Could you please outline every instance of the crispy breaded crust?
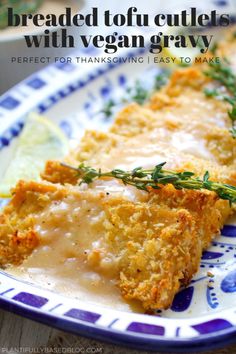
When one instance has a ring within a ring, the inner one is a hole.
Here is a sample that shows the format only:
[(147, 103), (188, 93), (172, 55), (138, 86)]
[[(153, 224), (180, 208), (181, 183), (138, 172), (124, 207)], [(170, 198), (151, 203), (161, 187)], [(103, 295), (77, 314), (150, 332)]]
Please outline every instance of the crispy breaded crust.
[[(188, 282), (187, 277), (196, 272), (196, 265), (199, 261), (201, 253), (201, 248), (199, 240), (196, 234), (196, 229), (194, 220), (190, 213), (183, 209), (176, 210), (154, 204), (147, 207), (140, 205), (118, 205), (107, 210), (111, 221), (110, 228), (106, 235), (113, 248), (118, 246), (120, 250), (120, 278), (118, 282), (118, 286), (126, 299), (136, 299), (140, 301), (145, 309), (166, 308), (170, 305), (176, 292), (184, 282)], [(177, 262), (173, 263), (173, 256)]]
[[(202, 251), (210, 242), (213, 234), (218, 233), (224, 221), (222, 215), (215, 206), (219, 199), (214, 194), (196, 191), (177, 191), (169, 184), (162, 189), (146, 195), (143, 202), (131, 202), (121, 195), (115, 196), (104, 193), (95, 193), (92, 188), (85, 191), (49, 183), (26, 182), (22, 181), (16, 186), (13, 199), (5, 209), (1, 217), (1, 227), (8, 239), (3, 238), (5, 248), (0, 251), (1, 264), (13, 263), (17, 264), (23, 260), (41, 240), (35, 229), (38, 215), (53, 203), (65, 203), (69, 195), (79, 205), (79, 200), (88, 200), (99, 205), (99, 211), (104, 210), (104, 216), (95, 226), (103, 229), (104, 235), (102, 255), (100, 249), (93, 249), (87, 256), (89, 266), (102, 274), (106, 272), (112, 274), (113, 270), (104, 265), (103, 260), (107, 253), (114, 253), (116, 268), (115, 276), (117, 284), (125, 298), (139, 300), (145, 309), (166, 308), (170, 305), (175, 294), (182, 284), (187, 284), (193, 275), (197, 271)], [(16, 242), (13, 249), (16, 229), (25, 242)], [(61, 219), (61, 224), (65, 224), (65, 219)], [(52, 216), (48, 215), (48, 223)], [(14, 230), (11, 234), (8, 230)]]
[(70, 163), (74, 161), (74, 162), (78, 162), (88, 161), (99, 156), (104, 153), (108, 154), (112, 148), (117, 147), (120, 141), (119, 136), (112, 134), (108, 134), (103, 132), (91, 130), (87, 130), (84, 134), (78, 147), (66, 158), (66, 162)]
[(77, 183), (78, 179), (77, 173), (74, 171), (70, 169), (63, 167), (59, 161), (47, 161), (44, 171), (41, 174), (41, 178), (47, 181), (54, 183), (66, 184), (68, 183), (74, 185)]
[[(204, 122), (208, 122), (209, 117), (211, 124), (215, 119), (215, 124), (219, 123), (219, 118), (226, 126), (230, 126), (230, 122), (228, 118), (227, 112), (230, 106), (227, 102), (222, 101), (206, 96), (203, 89), (211, 82), (202, 72), (201, 67), (194, 66), (196, 67), (181, 69), (177, 69), (171, 76), (168, 85), (162, 88), (162, 90), (153, 94), (147, 104), (147, 107), (154, 111), (173, 110), (182, 106), (187, 105), (186, 108), (191, 108), (191, 110), (198, 109), (199, 102), (205, 103), (205, 108), (207, 113), (204, 118)], [(159, 101), (163, 102), (163, 97), (168, 97), (168, 100), (166, 104), (162, 103), (160, 107)]]
[[(124, 149), (126, 145), (126, 140), (128, 143), (131, 139), (111, 133), (104, 133), (93, 131), (86, 131), (85, 135), (82, 141), (81, 145), (79, 145), (75, 151), (66, 161), (76, 167), (82, 162), (84, 162), (88, 165), (100, 167), (100, 162), (107, 155), (109, 155), (114, 148), (119, 152), (120, 149)], [(182, 156), (181, 162), (176, 167), (178, 171), (185, 171), (183, 170), (193, 171), (198, 176), (202, 177), (207, 170), (209, 171), (211, 180), (224, 182), (232, 185), (236, 185), (236, 171), (225, 166), (224, 165), (220, 167), (215, 162), (191, 156), (185, 153), (178, 153), (166, 145), (167, 155), (162, 153), (166, 152), (160, 146), (159, 155), (163, 154), (163, 161), (168, 161), (168, 154), (169, 158), (175, 155), (180, 157)], [(42, 174), (42, 178), (53, 183), (60, 183), (64, 184), (69, 183), (75, 185), (78, 181), (78, 179), (75, 172), (68, 169), (60, 165), (60, 162), (54, 161), (48, 161), (44, 171)], [(229, 154), (228, 158), (233, 155), (229, 146)], [(214, 135), (214, 132), (206, 132), (206, 134)], [(211, 149), (214, 149), (215, 144), (213, 143), (213, 139)]]
[(212, 240), (219, 232), (226, 220), (232, 212), (228, 201), (220, 200), (214, 193), (206, 191), (177, 190), (172, 185), (167, 185), (165, 188), (153, 191), (153, 195), (150, 203), (167, 205), (170, 209), (181, 208), (187, 209), (194, 217), (198, 229), (197, 233), (201, 235), (201, 248), (206, 249)]
[(118, 114), (115, 121), (112, 125), (110, 130), (112, 134), (113, 133), (124, 136), (131, 137), (135, 136), (142, 133), (148, 127), (151, 129), (155, 124), (156, 118), (150, 110), (135, 103), (131, 103), (123, 109)]
[(56, 186), (52, 184), (51, 185), (47, 184), (42, 185), (36, 182), (30, 182), (27, 184), (21, 180), (17, 185), (13, 192), (13, 197), (10, 203), (5, 207), (4, 211), (0, 216), (0, 266), (6, 267), (10, 264), (20, 264), (26, 257), (30, 255), (33, 250), (39, 243), (39, 238), (35, 229), (35, 219), (34, 214), (41, 210), (52, 201), (44, 192), (54, 192), (56, 196), (59, 193)]
[[(12, 214), (9, 219), (8, 214), (1, 214), (0, 219), (0, 266), (4, 268), (11, 264), (20, 264), (26, 257), (30, 255), (33, 250), (38, 244), (38, 239), (37, 235), (30, 227), (32, 226), (29, 219), (21, 225), (18, 218), (14, 223), (14, 217)], [(22, 226), (28, 228), (27, 231), (21, 228)]]
[[(198, 139), (203, 141), (206, 150), (210, 153), (217, 163), (234, 167), (236, 163), (236, 141), (232, 136), (228, 128), (220, 127), (209, 122), (204, 122), (200, 119), (189, 121), (185, 119), (182, 119), (181, 115), (174, 115), (172, 111), (168, 111), (155, 113), (149, 112), (149, 116), (145, 117), (143, 113), (147, 113), (147, 109), (133, 104), (121, 111), (111, 129), (112, 132), (126, 137), (132, 137), (142, 135), (140, 133), (151, 132), (154, 139), (154, 133), (157, 141), (164, 141), (169, 144), (170, 148), (172, 147), (173, 134), (181, 131), (184, 132), (194, 139)], [(165, 140), (163, 138), (163, 129), (166, 129)], [(229, 118), (227, 118), (227, 123), (229, 126)], [(206, 155), (206, 159), (210, 158)], [(128, 114), (130, 111), (130, 117)]]

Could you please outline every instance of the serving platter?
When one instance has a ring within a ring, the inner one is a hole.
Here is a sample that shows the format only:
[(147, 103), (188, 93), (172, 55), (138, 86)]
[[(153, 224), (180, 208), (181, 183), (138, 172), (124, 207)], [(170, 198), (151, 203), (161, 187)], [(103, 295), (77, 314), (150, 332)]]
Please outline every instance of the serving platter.
[[(155, 315), (138, 314), (122, 311), (102, 305), (79, 300), (62, 295), (38, 286), (13, 277), (3, 271), (0, 272), (0, 306), (5, 309), (67, 331), (116, 343), (152, 350), (179, 351), (204, 350), (235, 341), (236, 326), (236, 220), (232, 219), (222, 230), (222, 234), (203, 255), (200, 268), (190, 285), (177, 294), (171, 308), (166, 311), (157, 311)], [(136, 79), (145, 77), (145, 85), (150, 86), (154, 75), (160, 71), (159, 67), (151, 64), (146, 53), (142, 50), (125, 51), (121, 56), (129, 58), (126, 63), (120, 61), (102, 64), (93, 63), (84, 65), (64, 61), (51, 65), (30, 77), (9, 91), (0, 98), (0, 155), (1, 173), (3, 173), (12, 156), (17, 139), (23, 127), (25, 118), (29, 112), (33, 111), (44, 114), (60, 126), (70, 140), (72, 147), (76, 145), (86, 129), (106, 130), (113, 120), (106, 117), (102, 110), (110, 98), (118, 102), (126, 90)], [(143, 63), (132, 64), (133, 57), (144, 57)], [(88, 58), (92, 53), (87, 51), (78, 54)], [(1, 200), (1, 206), (5, 205), (7, 200)]]

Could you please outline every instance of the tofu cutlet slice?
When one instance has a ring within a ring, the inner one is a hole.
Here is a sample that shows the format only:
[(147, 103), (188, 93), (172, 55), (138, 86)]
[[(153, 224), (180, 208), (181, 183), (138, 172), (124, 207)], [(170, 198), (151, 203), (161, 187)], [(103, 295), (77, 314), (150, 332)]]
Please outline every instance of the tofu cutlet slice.
[(193, 120), (212, 124), (222, 128), (227, 128), (231, 126), (231, 123), (227, 113), (231, 106), (226, 102), (213, 97), (207, 97), (203, 90), (208, 87), (211, 88), (217, 87), (217, 83), (216, 83), (206, 76), (202, 71), (207, 69), (203, 66), (195, 66), (188, 68), (176, 69), (171, 75), (168, 84), (159, 91), (155, 92), (151, 97), (149, 102), (147, 103), (146, 107), (156, 112), (168, 112), (170, 116), (172, 114), (178, 118), (178, 114), (182, 119), (190, 122)]
[[(216, 87), (222, 89), (221, 85), (205, 75), (205, 71), (209, 69), (209, 64), (198, 64), (187, 68), (180, 68), (175, 70), (171, 75), (168, 84), (159, 91), (155, 92), (147, 104), (148, 107), (155, 111), (164, 109), (171, 110), (185, 104), (190, 108), (191, 112), (197, 111), (198, 115), (193, 114), (192, 119), (197, 119), (198, 116), (200, 121), (201, 120), (218, 125), (220, 127), (230, 127), (231, 123), (227, 114), (227, 110), (231, 107), (228, 103), (213, 97), (206, 97), (203, 89), (207, 87), (212, 88)], [(236, 28), (235, 26), (224, 36), (223, 40), (219, 40), (217, 43), (216, 50), (213, 56), (221, 61), (228, 60), (228, 65), (236, 72), (235, 60), (234, 59), (236, 55)], [(204, 109), (201, 108), (205, 108), (205, 117), (204, 114)]]
[[(236, 173), (227, 167), (223, 166), (219, 167), (216, 163), (202, 159), (194, 158), (190, 155), (184, 154), (172, 149), (167, 145), (150, 140), (150, 136), (148, 136), (149, 142), (146, 152), (140, 149), (140, 141), (144, 142), (144, 139), (129, 138), (110, 133), (105, 133), (94, 131), (87, 131), (76, 151), (67, 158), (66, 162), (74, 166), (78, 166), (81, 162), (99, 169), (103, 164), (103, 170), (109, 170), (114, 168), (131, 169), (141, 165), (147, 168), (155, 166), (159, 162), (167, 161), (167, 169), (171, 169), (179, 171), (193, 171), (198, 176), (203, 177), (205, 171), (209, 171), (211, 179), (234, 185), (236, 185)], [(197, 205), (191, 201), (187, 202), (186, 196), (195, 196), (195, 194), (187, 191), (176, 191), (172, 185), (168, 188), (158, 192), (158, 199), (155, 203), (161, 203), (167, 205), (171, 208), (181, 207), (186, 208), (186, 203), (189, 212), (194, 215), (195, 219), (200, 218), (198, 222), (199, 232), (202, 236), (202, 241), (205, 249), (217, 232), (211, 228), (207, 231), (208, 226), (209, 210), (199, 208), (191, 209), (191, 205)], [(65, 167), (56, 161), (48, 161), (44, 172), (42, 178), (53, 183), (72, 184), (78, 184), (78, 176), (76, 172)], [(219, 199), (214, 205), (214, 213), (224, 222), (232, 212), (228, 202)], [(215, 196), (215, 193), (204, 191), (195, 191), (199, 196), (208, 198), (210, 194)], [(218, 222), (216, 219), (216, 226)]]
[[(236, 165), (236, 141), (232, 136), (229, 130), (230, 124), (230, 120), (226, 108), (221, 112), (223, 117), (227, 116), (227, 127), (224, 117), (219, 125), (214, 121), (220, 117), (220, 113), (210, 105), (207, 109), (207, 104), (202, 96), (197, 100), (193, 97), (186, 98), (189, 96), (186, 88), (183, 92), (184, 99), (179, 100), (178, 104), (174, 103), (170, 108), (170, 106), (154, 111), (150, 110), (148, 107), (144, 107), (137, 104), (132, 104), (124, 108), (118, 115), (111, 128), (111, 132), (114, 134), (130, 137), (136, 136), (141, 142), (141, 138), (144, 133), (151, 135), (152, 139), (157, 141), (166, 142), (169, 146), (181, 152), (185, 152), (194, 156), (209, 160), (213, 160), (221, 165), (227, 165), (235, 169)], [(223, 126), (220, 126), (221, 122)]]
[[(129, 170), (138, 166), (142, 166), (146, 168), (151, 168), (162, 162), (167, 162), (166, 167), (173, 170), (180, 171), (193, 171), (196, 175), (202, 178), (206, 171), (209, 171), (211, 180), (227, 183), (232, 185), (236, 185), (236, 171), (226, 166), (220, 166), (215, 162), (211, 160), (207, 160), (181, 152), (172, 147), (166, 142), (156, 139), (156, 133), (144, 134), (140, 134), (136, 137), (126, 137), (111, 133), (107, 133), (95, 131), (86, 131), (84, 136), (81, 141), (79, 146), (68, 155), (64, 162), (76, 167), (82, 162), (89, 166), (105, 170), (109, 170), (118, 167), (124, 169)], [(74, 184), (78, 184), (78, 176), (76, 172), (62, 166), (59, 161), (48, 161), (42, 174), (42, 178), (53, 183)], [(144, 148), (140, 147), (140, 141), (144, 146)]]
[[(114, 180), (98, 180), (88, 187), (63, 186), (46, 182), (28, 182), (20, 181), (14, 191), (13, 198), (0, 216), (0, 264), (4, 267), (14, 264), (20, 264), (25, 265), (30, 258), (37, 257), (37, 253), (41, 252), (45, 258), (45, 246), (50, 246), (54, 250), (55, 264), (55, 272), (57, 272), (57, 261), (61, 264), (71, 257), (77, 257), (81, 264), (81, 271), (92, 270), (98, 273), (104, 282), (106, 278), (115, 281), (124, 298), (138, 300), (146, 310), (161, 309), (170, 306), (174, 296), (181, 286), (187, 284), (198, 268), (202, 251), (219, 231), (224, 222), (224, 217), (219, 211), (218, 203), (227, 203), (219, 200), (214, 193), (202, 191), (183, 190), (177, 191), (170, 185), (151, 193), (140, 191), (131, 186), (125, 186)], [(70, 234), (70, 238), (65, 237), (66, 232)], [(15, 238), (19, 235), (19, 243)], [(33, 249), (33, 254), (29, 256)], [(39, 265), (43, 268), (44, 264)]]
[[(132, 104), (126, 107), (118, 114), (114, 123), (111, 127), (111, 132), (120, 135), (130, 137), (137, 136), (146, 132), (155, 132), (156, 139), (168, 141), (170, 145), (181, 151), (189, 151), (188, 153), (208, 159), (212, 159), (221, 165), (226, 165), (236, 168), (236, 142), (229, 130), (232, 123), (228, 115), (228, 111), (232, 108), (230, 104), (214, 97), (207, 97), (203, 89), (217, 87), (218, 84), (206, 76), (204, 72), (209, 67), (206, 65), (196, 65), (189, 68), (179, 69), (175, 70), (172, 74), (167, 85), (163, 87), (160, 91), (154, 93), (148, 103), (144, 106), (140, 106), (136, 104)], [(234, 53), (236, 50), (236, 42), (234, 37), (234, 40), (223, 42), (219, 44), (218, 54), (222, 57), (227, 57), (227, 53)]]

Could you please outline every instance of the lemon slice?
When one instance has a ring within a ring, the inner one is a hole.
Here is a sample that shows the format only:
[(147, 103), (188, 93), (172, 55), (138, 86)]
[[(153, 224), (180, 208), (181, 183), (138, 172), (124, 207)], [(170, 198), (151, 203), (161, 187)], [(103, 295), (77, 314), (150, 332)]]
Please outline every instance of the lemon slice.
[(31, 113), (26, 121), (24, 128), (19, 138), (18, 143), (11, 160), (0, 183), (0, 197), (7, 198), (11, 196), (11, 188), (15, 186), (19, 179), (39, 181), (40, 179), (40, 173), (43, 169), (46, 161), (50, 159), (62, 159), (68, 151), (69, 143), (62, 131), (51, 121), (46, 118), (35, 113)]

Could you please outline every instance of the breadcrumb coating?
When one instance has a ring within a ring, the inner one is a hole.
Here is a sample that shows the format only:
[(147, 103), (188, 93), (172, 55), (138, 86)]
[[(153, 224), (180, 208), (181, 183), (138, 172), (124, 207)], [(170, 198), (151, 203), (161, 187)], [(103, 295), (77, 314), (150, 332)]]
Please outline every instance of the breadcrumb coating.
[[(169, 184), (162, 189), (148, 194), (144, 192), (142, 201), (134, 202), (121, 194), (117, 195), (101, 192), (93, 186), (83, 191), (76, 187), (63, 186), (46, 182), (26, 182), (20, 181), (14, 191), (14, 196), (2, 215), (1, 220), (1, 240), (5, 242), (0, 249), (0, 265), (5, 266), (11, 263), (18, 264), (23, 261), (41, 241), (42, 236), (37, 232), (40, 216), (50, 206), (54, 203), (58, 206), (66, 204), (80, 206), (82, 202), (93, 203), (98, 208), (93, 217), (97, 215), (96, 230), (100, 230), (102, 245), (92, 248), (92, 240), (90, 251), (86, 250), (86, 261), (89, 267), (101, 274), (112, 274), (124, 298), (138, 300), (146, 310), (152, 310), (156, 308), (166, 308), (170, 306), (174, 296), (181, 286), (187, 284), (197, 270), (203, 249), (207, 247), (213, 236), (218, 233), (225, 220), (221, 209), (231, 211), (226, 201), (221, 201), (212, 193), (184, 190), (176, 190)], [(69, 231), (71, 226), (79, 236), (80, 230), (79, 223), (77, 228), (74, 221), (67, 212), (60, 216), (60, 222), (54, 227), (66, 227)], [(47, 223), (53, 224), (56, 213), (48, 214)], [(102, 261), (109, 256), (114, 260), (108, 264)], [(15, 238), (16, 232), (22, 242), (18, 243)]]

